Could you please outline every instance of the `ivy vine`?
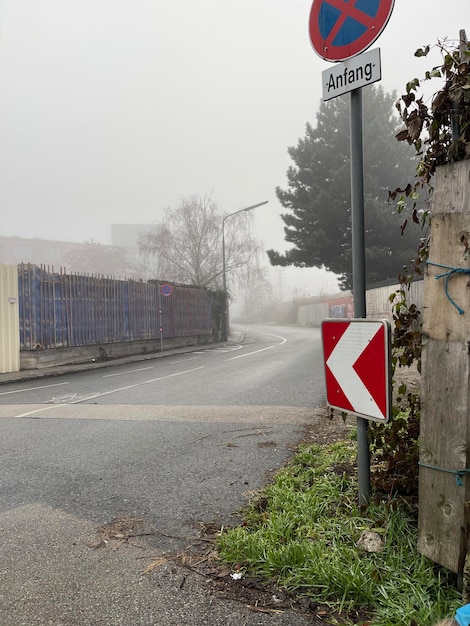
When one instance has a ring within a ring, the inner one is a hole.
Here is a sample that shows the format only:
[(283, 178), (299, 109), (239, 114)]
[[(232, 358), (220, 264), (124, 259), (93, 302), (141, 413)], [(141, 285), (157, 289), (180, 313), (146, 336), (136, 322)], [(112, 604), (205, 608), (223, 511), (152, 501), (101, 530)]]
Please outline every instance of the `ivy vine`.
[[(397, 141), (405, 141), (414, 146), (418, 162), (414, 181), (389, 193), (389, 199), (396, 203), (399, 211), (409, 208), (412, 221), (422, 227), (423, 234), (415, 257), (409, 267), (403, 269), (399, 277), (400, 289), (389, 297), (393, 305), (393, 330), (392, 351), (393, 368), (414, 365), (421, 371), (421, 333), (420, 312), (414, 303), (409, 302), (409, 285), (424, 274), (423, 268), (429, 254), (429, 232), (434, 175), (438, 166), (470, 158), (470, 45), (462, 30), (458, 44), (452, 46), (448, 41), (440, 41), (435, 45), (440, 50), (442, 63), (425, 72), (424, 79), (413, 78), (406, 85), (406, 92), (397, 100), (396, 107), (405, 127), (396, 135)], [(376, 486), (380, 491), (386, 490), (408, 495), (417, 495), (419, 418), (420, 414), (420, 399), (419, 392), (408, 390), (405, 384), (398, 388), (393, 420), (388, 424), (372, 424), (369, 430), (372, 450), (377, 468), (374, 478)], [(439, 79), (442, 83), (428, 105), (418, 93), (423, 82)], [(429, 45), (415, 51), (415, 57), (427, 57), (431, 49)], [(408, 225), (406, 218), (402, 225), (403, 231)]]

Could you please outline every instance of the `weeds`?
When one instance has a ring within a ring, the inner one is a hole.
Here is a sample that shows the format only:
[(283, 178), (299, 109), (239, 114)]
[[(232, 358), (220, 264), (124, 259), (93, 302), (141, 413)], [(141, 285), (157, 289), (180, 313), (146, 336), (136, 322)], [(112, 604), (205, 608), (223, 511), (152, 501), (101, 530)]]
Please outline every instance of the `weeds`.
[[(241, 569), (246, 575), (258, 577), (298, 597), (305, 597), (316, 603), (330, 606), (332, 610), (350, 614), (359, 611), (372, 615), (370, 623), (379, 626), (406, 626), (414, 623), (423, 626), (452, 613), (459, 602), (459, 595), (454, 586), (455, 578), (416, 551), (417, 530), (414, 511), (409, 503), (397, 497), (373, 504), (362, 515), (357, 504), (357, 484), (354, 466), (355, 443), (343, 442), (327, 446), (305, 446), (295, 455), (290, 465), (279, 472), (272, 483), (252, 501), (246, 512), (244, 526), (225, 531), (218, 539), (219, 556), (226, 562)], [(380, 533), (384, 540), (383, 550), (375, 554), (361, 551), (356, 544), (364, 529)]]

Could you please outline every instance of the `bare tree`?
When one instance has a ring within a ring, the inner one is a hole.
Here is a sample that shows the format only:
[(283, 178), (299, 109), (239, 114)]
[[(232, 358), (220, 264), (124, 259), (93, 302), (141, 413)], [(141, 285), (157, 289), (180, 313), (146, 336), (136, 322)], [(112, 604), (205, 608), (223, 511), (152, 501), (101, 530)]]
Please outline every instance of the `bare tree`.
[(244, 321), (264, 321), (263, 318), (267, 309), (271, 308), (274, 303), (272, 283), (269, 281), (267, 269), (259, 266), (253, 266), (246, 274), (243, 280), (239, 284), (239, 292), (237, 298), (242, 302), (241, 311), (241, 315)]
[[(195, 195), (183, 199), (177, 209), (167, 209), (164, 219), (151, 231), (142, 235), (139, 242), (141, 256), (149, 259), (153, 257), (158, 261), (157, 265), (163, 279), (188, 284), (218, 288), (222, 287), (223, 262), (222, 253), (222, 226), (223, 216), (209, 195), (201, 196)], [(252, 269), (258, 265), (262, 250), (261, 244), (255, 240), (251, 232), (252, 217), (247, 212), (241, 212), (225, 222), (225, 248), (226, 276), (233, 283), (240, 281)]]
[(163, 267), (162, 261), (157, 252), (153, 250), (149, 243), (149, 233), (147, 232), (139, 234), (138, 244), (139, 248), (137, 258), (137, 270), (138, 276), (144, 280), (157, 279), (165, 278), (165, 273)]

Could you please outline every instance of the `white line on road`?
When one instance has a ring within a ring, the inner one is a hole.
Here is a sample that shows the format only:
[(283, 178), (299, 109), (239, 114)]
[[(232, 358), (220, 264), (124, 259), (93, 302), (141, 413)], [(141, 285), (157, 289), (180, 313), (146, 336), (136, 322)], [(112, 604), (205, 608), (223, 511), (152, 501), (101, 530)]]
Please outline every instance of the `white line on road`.
[(287, 338), (270, 333), (264, 332), (261, 334), (267, 334), (265, 335), (271, 336), (276, 338), (281, 339), (281, 343), (277, 345), (281, 345), (287, 342)]
[(43, 389), (58, 386), (71, 384), (68, 382), (63, 382), (61, 383), (57, 383), (53, 384), (45, 385), (29, 388), (23, 388), (21, 389), (4, 392), (0, 392), (0, 396), (18, 393), (22, 393), (28, 391), (35, 391), (39, 389)]
[(284, 344), (287, 340), (287, 338), (270, 333), (265, 332), (261, 333), (263, 334), (280, 339), (281, 341), (280, 343), (276, 345), (272, 345), (258, 350), (247, 353), (226, 359), (225, 360), (225, 361), (229, 361), (246, 357), (246, 356), (250, 356), (279, 346)]
[(182, 359), (170, 362), (168, 363), (171, 364), (178, 364), (184, 362), (195, 360), (199, 359), (200, 357), (198, 356), (196, 357), (189, 358), (185, 359)]
[(144, 381), (105, 392), (93, 394), (88, 397), (83, 397), (66, 404), (49, 404), (41, 409), (37, 409), (15, 416), (18, 418), (28, 417), (41, 412), (59, 407), (64, 407), (69, 405), (73, 405), (97, 398), (144, 385), (189, 373), (202, 369), (204, 369), (204, 365), (199, 367), (190, 369), (160, 377)]
[(204, 350), (205, 353), (215, 353), (228, 352), (237, 351), (243, 348), (243, 345), (237, 344), (235, 345), (229, 345), (221, 347), (211, 348)]
[[(126, 421), (163, 421), (185, 423), (193, 422), (224, 423), (228, 424), (241, 423), (246, 423), (251, 430), (255, 424), (260, 431), (277, 424), (302, 424), (320, 419), (321, 409), (312, 407), (272, 406), (252, 405), (247, 406), (233, 405), (212, 405), (208, 406), (166, 405), (88, 404), (82, 406), (65, 404), (39, 408), (35, 405), (35, 410), (21, 415), (14, 415), (18, 405), (4, 405), (0, 407), (0, 420), (26, 417), (39, 420), (101, 420), (121, 422)], [(48, 408), (52, 410), (60, 406), (62, 410), (57, 416), (47, 411)], [(39, 414), (30, 416), (34, 412)]]
[(74, 401), (69, 404), (77, 404), (88, 400), (97, 398), (134, 388), (144, 385), (189, 373), (202, 369), (204, 369), (204, 365), (199, 367), (190, 369), (160, 377), (125, 386), (112, 390), (100, 393), (94, 394), (87, 398), (81, 398)]
[(153, 369), (153, 366), (152, 366), (141, 368), (129, 370), (112, 374), (103, 375), (103, 378), (109, 377), (113, 377), (123, 375), (130, 373), (138, 372), (147, 370), (152, 369)]
[(63, 407), (68, 406), (64, 404), (60, 404), (52, 405), (48, 404), (48, 405), (40, 409), (36, 409), (16, 416), (16, 418), (20, 418), (27, 417), (49, 410), (54, 409), (59, 407)]
[(265, 348), (254, 351), (226, 359), (223, 361), (229, 361), (246, 357), (246, 356), (250, 356), (273, 348), (277, 346), (272, 345)]

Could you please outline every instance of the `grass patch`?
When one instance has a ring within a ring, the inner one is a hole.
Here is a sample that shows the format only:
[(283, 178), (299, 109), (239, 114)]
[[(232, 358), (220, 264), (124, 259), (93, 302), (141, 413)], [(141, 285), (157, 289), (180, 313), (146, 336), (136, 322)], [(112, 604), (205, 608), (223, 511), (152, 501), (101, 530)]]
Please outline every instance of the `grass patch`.
[[(453, 613), (462, 602), (456, 589), (454, 576), (417, 552), (417, 529), (415, 512), (410, 504), (399, 498), (372, 504), (362, 514), (357, 503), (358, 489), (355, 468), (356, 449), (354, 442), (340, 442), (325, 446), (312, 445), (301, 448), (288, 466), (277, 473), (273, 482), (254, 498), (245, 513), (245, 525), (225, 531), (218, 539), (218, 552), (223, 561), (242, 570), (248, 576), (258, 577), (296, 596), (307, 597), (317, 603), (330, 606), (332, 610), (351, 615), (358, 611), (371, 614), (370, 625), (385, 626), (427, 625)], [(364, 530), (377, 531), (384, 540), (384, 547), (380, 552), (372, 553), (359, 549), (356, 544)]]

